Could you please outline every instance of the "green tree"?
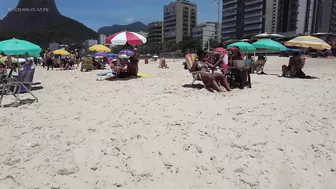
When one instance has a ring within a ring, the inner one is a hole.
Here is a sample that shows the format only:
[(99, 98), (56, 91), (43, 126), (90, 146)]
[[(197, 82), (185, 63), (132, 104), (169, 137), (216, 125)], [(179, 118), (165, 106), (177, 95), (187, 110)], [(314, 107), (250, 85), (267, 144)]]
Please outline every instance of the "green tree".
[(182, 53), (186, 53), (190, 51), (194, 52), (198, 50), (196, 49), (202, 48), (202, 41), (199, 39), (192, 38), (189, 36), (185, 36), (178, 44), (178, 46)]

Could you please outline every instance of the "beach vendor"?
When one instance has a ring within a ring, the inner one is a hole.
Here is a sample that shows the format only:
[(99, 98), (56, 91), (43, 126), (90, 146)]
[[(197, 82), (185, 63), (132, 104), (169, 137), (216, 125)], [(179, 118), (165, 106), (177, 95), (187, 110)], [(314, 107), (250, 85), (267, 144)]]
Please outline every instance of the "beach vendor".
[(130, 63), (129, 66), (128, 70), (132, 77), (133, 76), (137, 76), (138, 72), (139, 56), (138, 50), (137, 48), (133, 48), (135, 49), (133, 50), (135, 54), (129, 58)]

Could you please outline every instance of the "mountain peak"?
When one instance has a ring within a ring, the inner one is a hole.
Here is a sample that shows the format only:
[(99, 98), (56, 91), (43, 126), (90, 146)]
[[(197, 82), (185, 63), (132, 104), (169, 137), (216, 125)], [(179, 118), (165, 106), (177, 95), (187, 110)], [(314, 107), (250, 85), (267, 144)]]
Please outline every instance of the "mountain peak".
[(147, 25), (139, 21), (136, 21), (136, 22), (125, 25), (119, 25), (115, 24), (111, 26), (105, 26), (98, 29), (98, 33), (108, 35), (118, 32), (126, 30), (129, 31), (135, 32), (146, 31), (148, 30)]

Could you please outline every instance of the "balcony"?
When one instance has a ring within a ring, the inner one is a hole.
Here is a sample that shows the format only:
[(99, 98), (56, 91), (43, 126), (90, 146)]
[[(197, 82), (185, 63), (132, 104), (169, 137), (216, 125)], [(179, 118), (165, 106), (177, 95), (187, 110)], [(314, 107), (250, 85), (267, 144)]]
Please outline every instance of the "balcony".
[(244, 27), (244, 31), (257, 30), (261, 30), (262, 28), (262, 26), (260, 25), (252, 25), (254, 26), (250, 26)]
[(233, 18), (229, 18), (228, 20), (228, 18), (224, 18), (223, 21), (223, 23), (232, 22), (232, 21), (236, 21), (237, 17), (235, 15)]
[(255, 6), (250, 8), (246, 8), (244, 12), (246, 13), (259, 10), (262, 11), (263, 10), (263, 6), (261, 5), (257, 6)]
[(226, 2), (228, 1), (224, 1), (223, 6), (225, 6), (237, 3), (237, 0), (232, 0), (230, 1)]
[(257, 17), (261, 17), (262, 15), (262, 11), (260, 11), (260, 12), (252, 14), (246, 14), (245, 13), (244, 18), (250, 18)]
[(233, 16), (237, 14), (237, 11), (229, 12), (225, 11), (227, 12), (223, 12), (223, 17), (228, 16)]
[(263, 3), (263, 0), (254, 0), (256, 1), (252, 1), (245, 3), (245, 6), (248, 6), (256, 4)]
[(236, 33), (236, 29), (233, 29), (229, 30), (222, 30), (222, 34), (235, 34)]
[(227, 29), (232, 28), (236, 28), (237, 24), (236, 26), (236, 23), (232, 23), (230, 24), (223, 24), (222, 28), (225, 29), (223, 28)]
[(227, 7), (223, 7), (223, 11), (224, 9), (225, 11), (228, 10), (233, 10), (237, 9), (237, 5), (233, 5), (235, 6)]
[(244, 25), (246, 25), (258, 23), (262, 23), (262, 18), (258, 17), (260, 18), (256, 18), (252, 20), (253, 19), (246, 20), (244, 21)]

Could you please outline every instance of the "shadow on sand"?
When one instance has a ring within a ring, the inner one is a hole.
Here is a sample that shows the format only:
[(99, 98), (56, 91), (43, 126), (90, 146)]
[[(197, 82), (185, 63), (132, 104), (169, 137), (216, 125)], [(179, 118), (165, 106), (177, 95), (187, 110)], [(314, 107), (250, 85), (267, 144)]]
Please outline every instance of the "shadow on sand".
[(29, 105), (35, 102), (35, 99), (22, 99), (24, 100), (20, 100), (19, 102), (14, 102), (9, 104), (3, 105), (3, 108), (14, 108), (12, 107), (16, 108), (19, 107), (23, 105)]

